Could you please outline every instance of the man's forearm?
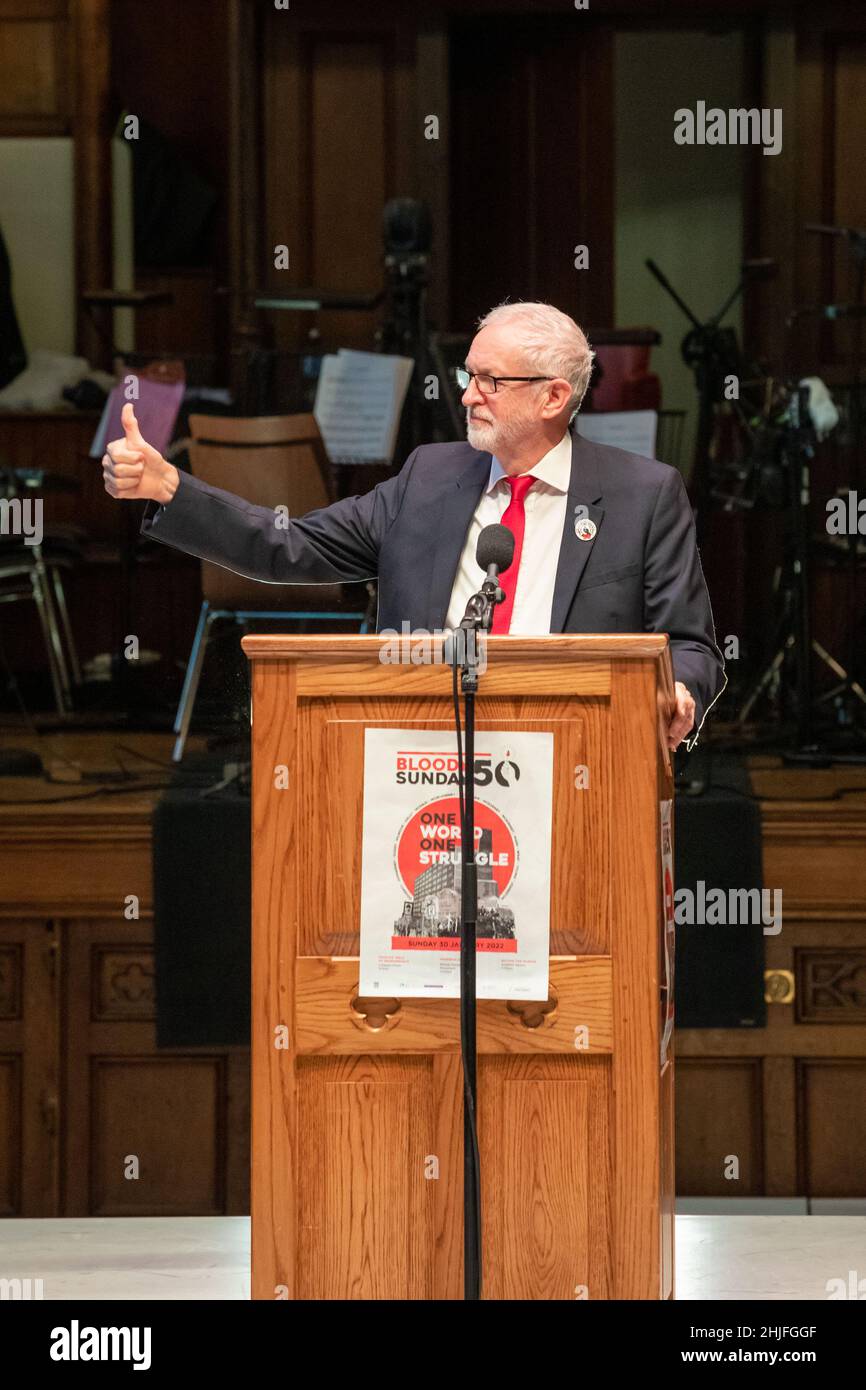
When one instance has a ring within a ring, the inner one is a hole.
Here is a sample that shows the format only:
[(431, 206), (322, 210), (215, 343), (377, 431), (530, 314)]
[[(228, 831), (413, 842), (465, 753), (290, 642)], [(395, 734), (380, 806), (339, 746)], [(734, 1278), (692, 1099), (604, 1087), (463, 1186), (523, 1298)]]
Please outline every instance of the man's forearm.
[(346, 583), (376, 578), (379, 538), (385, 533), (400, 504), (406, 476), (389, 479), (361, 497), (348, 498), (297, 518), (284, 518), (278, 508), (252, 504), (241, 497), (208, 484), (191, 473), (166, 475), (164, 492), (148, 502), (141, 524), (141, 534), (253, 579), (275, 584)]

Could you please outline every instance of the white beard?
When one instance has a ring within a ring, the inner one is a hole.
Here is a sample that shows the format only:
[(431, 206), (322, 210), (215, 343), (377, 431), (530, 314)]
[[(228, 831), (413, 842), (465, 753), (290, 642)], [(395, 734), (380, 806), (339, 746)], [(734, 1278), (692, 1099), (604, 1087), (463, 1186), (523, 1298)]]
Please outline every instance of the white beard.
[(494, 453), (498, 432), (494, 424), (470, 420), (467, 412), (466, 428), (467, 440), (474, 448), (487, 452)]
[(507, 422), (489, 423), (470, 419), (468, 409), (466, 425), (468, 442), (476, 448), (495, 455), (500, 448), (513, 449), (526, 434), (528, 421), (519, 417), (513, 417)]

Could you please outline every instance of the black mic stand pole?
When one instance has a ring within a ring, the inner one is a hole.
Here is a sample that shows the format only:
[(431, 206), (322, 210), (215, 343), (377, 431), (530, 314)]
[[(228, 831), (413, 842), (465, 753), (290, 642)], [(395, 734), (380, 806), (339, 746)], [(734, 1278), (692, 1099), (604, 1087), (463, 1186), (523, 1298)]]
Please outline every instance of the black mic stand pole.
[(481, 590), (469, 600), (464, 617), (453, 640), (452, 663), (461, 670), (461, 687), (464, 698), (465, 755), (457, 774), (463, 789), (461, 839), (460, 1006), (464, 1083), (464, 1301), (479, 1301), (481, 1296), (481, 1212), (480, 1167), (477, 1132), (477, 1019), (476, 996), (477, 868), (475, 857), (474, 778), (475, 701), (478, 685), (478, 637), (490, 630), (494, 606), (505, 598), (491, 566)]

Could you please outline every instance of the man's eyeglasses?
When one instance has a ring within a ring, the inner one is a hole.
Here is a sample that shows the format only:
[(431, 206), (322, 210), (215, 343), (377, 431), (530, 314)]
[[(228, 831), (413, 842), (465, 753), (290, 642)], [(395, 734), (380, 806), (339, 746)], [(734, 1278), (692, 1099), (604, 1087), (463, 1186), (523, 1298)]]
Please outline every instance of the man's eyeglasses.
[(473, 373), (464, 368), (457, 368), (455, 374), (457, 383), (463, 392), (469, 387), (471, 381), (474, 380), (479, 391), (483, 394), (495, 393), (499, 382), (507, 381), (520, 382), (535, 382), (553, 380), (554, 378), (547, 376), (503, 376), (497, 377), (487, 374)]

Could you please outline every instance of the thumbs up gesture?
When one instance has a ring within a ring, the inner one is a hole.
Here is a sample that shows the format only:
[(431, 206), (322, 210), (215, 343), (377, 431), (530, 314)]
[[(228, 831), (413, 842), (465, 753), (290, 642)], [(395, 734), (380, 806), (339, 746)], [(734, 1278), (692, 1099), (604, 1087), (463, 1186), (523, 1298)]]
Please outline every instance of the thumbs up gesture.
[(164, 504), (170, 501), (178, 486), (178, 473), (176, 468), (165, 460), (160, 453), (145, 441), (140, 431), (132, 402), (127, 402), (120, 414), (125, 436), (108, 444), (102, 463), (105, 490), (113, 497), (127, 500), (150, 499)]

